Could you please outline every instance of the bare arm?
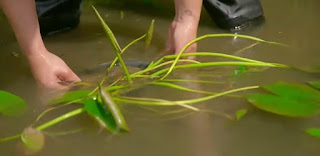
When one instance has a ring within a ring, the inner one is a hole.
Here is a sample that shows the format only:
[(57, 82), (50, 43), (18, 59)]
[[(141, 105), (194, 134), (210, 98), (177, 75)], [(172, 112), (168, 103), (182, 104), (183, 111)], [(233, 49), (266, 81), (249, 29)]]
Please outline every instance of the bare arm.
[(8, 18), (11, 25), (24, 55), (26, 56), (28, 60), (34, 76), (38, 83), (46, 87), (53, 88), (57, 88), (60, 86), (59, 82), (66, 81), (76, 81), (80, 80), (71, 70), (60, 58), (55, 55), (51, 53), (46, 49), (40, 34), (40, 30), (37, 17), (35, 5), (35, 0), (0, 0), (0, 5)]
[[(198, 25), (200, 17), (202, 4), (202, 0), (175, 0), (175, 17), (173, 21), (169, 30), (169, 36), (167, 42), (167, 51), (178, 53), (187, 43), (196, 38), (197, 34)], [(195, 52), (196, 50), (196, 44), (191, 45), (186, 51), (187, 52)]]

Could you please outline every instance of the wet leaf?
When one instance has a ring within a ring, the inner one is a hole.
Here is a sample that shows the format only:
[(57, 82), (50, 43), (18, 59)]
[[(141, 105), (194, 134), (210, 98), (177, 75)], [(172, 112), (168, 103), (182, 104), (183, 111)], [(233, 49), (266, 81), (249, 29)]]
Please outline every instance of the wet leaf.
[(247, 113), (247, 109), (241, 109), (237, 111), (236, 114), (236, 120), (241, 120)]
[(49, 102), (50, 105), (54, 105), (59, 104), (71, 102), (85, 97), (89, 95), (88, 94), (92, 91), (86, 90), (79, 90), (75, 91), (70, 91), (60, 95), (53, 99)]
[(27, 105), (25, 101), (21, 98), (11, 93), (3, 91), (0, 91), (0, 114), (2, 114), (8, 116), (18, 116), (24, 113), (27, 107)]
[(117, 126), (115, 120), (112, 115), (110, 111), (107, 110), (106, 106), (101, 103), (97, 100), (94, 100), (93, 99), (85, 101), (85, 109), (89, 115), (93, 116), (93, 117), (100, 125), (100, 126), (109, 130), (113, 133), (117, 133), (119, 132), (117, 128)]
[(259, 94), (257, 93), (253, 94), (249, 94), (246, 96), (248, 101), (258, 108), (269, 112), (290, 117), (307, 117), (315, 115), (320, 113), (320, 92), (309, 87), (304, 85), (281, 82), (280, 82), (269, 85), (263, 86), (262, 88), (274, 94)]
[(309, 81), (308, 84), (312, 86), (312, 87), (316, 89), (320, 89), (320, 81)]
[(155, 21), (154, 18), (151, 22), (151, 23), (147, 32), (146, 40), (145, 45), (146, 47), (150, 46), (150, 45), (152, 41), (153, 34), (154, 30), (154, 25)]
[(305, 131), (307, 134), (308, 134), (312, 136), (320, 139), (320, 128), (310, 128)]
[(44, 146), (45, 142), (45, 138), (42, 132), (35, 129), (31, 127), (27, 127), (23, 132), (21, 136), (21, 139), (24, 145), (26, 154), (33, 154), (42, 150)]
[(100, 93), (102, 101), (102, 102), (107, 108), (111, 113), (114, 119), (118, 129), (121, 131), (125, 131), (123, 132), (129, 131), (129, 129), (123, 116), (120, 110), (117, 105), (112, 99), (110, 95), (104, 90), (100, 88)]
[(263, 86), (263, 89), (278, 95), (285, 98), (294, 99), (302, 102), (307, 101), (311, 101), (320, 102), (320, 92), (314, 89), (309, 87), (309, 86), (298, 84), (283, 82), (279, 82), (269, 85)]

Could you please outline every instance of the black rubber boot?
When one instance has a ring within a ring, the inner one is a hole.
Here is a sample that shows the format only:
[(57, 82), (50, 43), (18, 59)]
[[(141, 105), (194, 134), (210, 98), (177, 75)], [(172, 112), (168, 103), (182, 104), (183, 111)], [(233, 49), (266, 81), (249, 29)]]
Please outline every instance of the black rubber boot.
[(79, 23), (80, 22), (81, 6), (81, 1), (83, 0), (36, 0), (36, 7), (40, 26), (40, 30), (42, 35), (47, 35), (66, 30), (76, 27)]
[(203, 0), (203, 4), (209, 14), (214, 21), (219, 27), (227, 29), (235, 29), (239, 28), (249, 22), (255, 22), (260, 23), (264, 20), (263, 15), (263, 10), (262, 8), (259, 0)]

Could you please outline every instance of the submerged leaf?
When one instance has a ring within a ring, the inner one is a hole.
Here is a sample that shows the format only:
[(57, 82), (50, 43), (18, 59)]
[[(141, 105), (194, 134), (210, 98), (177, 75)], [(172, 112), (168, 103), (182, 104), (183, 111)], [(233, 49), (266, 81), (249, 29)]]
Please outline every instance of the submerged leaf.
[(123, 116), (120, 110), (117, 105), (112, 99), (110, 95), (104, 90), (100, 88), (100, 93), (102, 101), (105, 106), (107, 106), (108, 110), (110, 111), (112, 115), (115, 120), (117, 127), (121, 131), (129, 131), (129, 129)]
[(153, 19), (151, 22), (151, 23), (147, 32), (146, 40), (145, 45), (146, 47), (150, 46), (150, 45), (152, 41), (153, 34), (154, 30), (154, 24), (155, 20)]
[(92, 91), (86, 90), (78, 90), (76, 91), (70, 91), (60, 95), (53, 99), (49, 102), (50, 105), (54, 105), (58, 104), (71, 102), (77, 100), (82, 99), (80, 98), (84, 98)]
[(318, 81), (310, 81), (307, 83), (313, 87), (313, 88), (320, 89), (320, 80)]
[(236, 120), (241, 120), (247, 113), (247, 109), (241, 109), (237, 111), (236, 114)]
[(305, 132), (310, 135), (319, 139), (320, 139), (320, 128), (309, 128), (308, 130), (307, 128)]
[(35, 129), (31, 127), (27, 127), (23, 132), (21, 136), (21, 139), (26, 149), (25, 148), (25, 152), (27, 152), (27, 154), (32, 154), (38, 152), (43, 149), (45, 142), (45, 138), (42, 132)]
[(25, 112), (27, 105), (25, 101), (21, 98), (11, 93), (3, 91), (0, 91), (0, 114), (2, 114), (8, 116), (18, 116)]
[(91, 115), (97, 120), (100, 125), (101, 126), (108, 129), (109, 130), (114, 133), (116, 133), (118, 132), (116, 122), (115, 124), (115, 120), (112, 115), (110, 111), (106, 109), (104, 105), (96, 100), (91, 99), (86, 101), (85, 102), (85, 109), (89, 115)]

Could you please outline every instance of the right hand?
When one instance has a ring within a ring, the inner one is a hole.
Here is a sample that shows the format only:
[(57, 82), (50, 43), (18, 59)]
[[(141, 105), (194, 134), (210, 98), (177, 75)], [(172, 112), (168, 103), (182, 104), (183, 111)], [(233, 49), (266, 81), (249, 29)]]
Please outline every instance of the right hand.
[(37, 83), (41, 86), (50, 89), (62, 89), (66, 87), (63, 85), (63, 82), (81, 81), (79, 77), (72, 71), (62, 59), (46, 50), (43, 51), (38, 53), (34, 55), (31, 55), (27, 56), (32, 72), (33, 75)]

